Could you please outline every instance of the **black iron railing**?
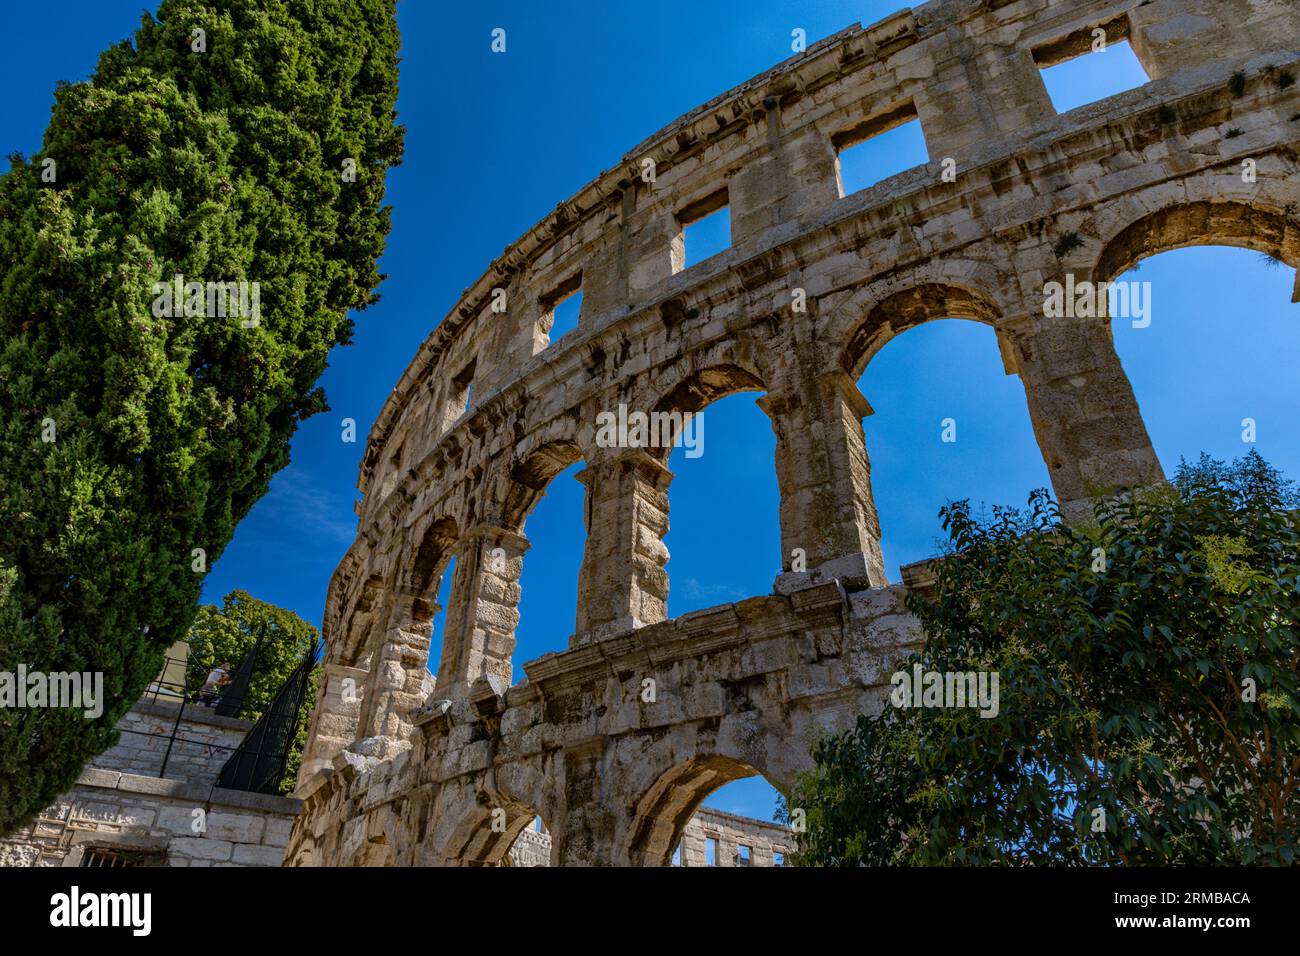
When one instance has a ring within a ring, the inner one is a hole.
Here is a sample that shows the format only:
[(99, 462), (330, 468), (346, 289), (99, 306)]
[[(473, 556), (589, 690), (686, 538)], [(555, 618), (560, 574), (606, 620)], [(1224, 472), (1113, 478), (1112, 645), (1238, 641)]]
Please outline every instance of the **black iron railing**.
[(278, 793), (297, 731), (299, 715), (319, 649), (318, 643), (314, 641), (303, 659), (277, 692), (256, 723), (226, 763), (219, 776), (217, 785), (224, 788), (271, 794)]
[[(182, 658), (167, 656), (159, 678), (152, 682), (141, 700), (176, 703), (177, 709), (169, 733), (157, 733), (122, 727), (121, 733), (167, 740), (157, 775), (164, 778), (177, 744), (213, 751), (224, 751), (230, 754), (220, 774), (218, 786), (268, 793), (277, 793), (291, 750), (311, 670), (319, 653), (319, 644), (315, 640), (300, 664), (277, 692), (243, 742), (234, 748), (186, 736), (180, 727), (189, 707), (202, 706), (212, 709), (218, 716), (237, 718), (243, 710), (261, 648), (261, 640), (246, 654), (230, 680), (216, 686), (208, 679), (218, 668), (218, 662), (201, 660), (192, 655)], [(179, 680), (169, 679), (174, 664), (179, 664), (182, 676)]]

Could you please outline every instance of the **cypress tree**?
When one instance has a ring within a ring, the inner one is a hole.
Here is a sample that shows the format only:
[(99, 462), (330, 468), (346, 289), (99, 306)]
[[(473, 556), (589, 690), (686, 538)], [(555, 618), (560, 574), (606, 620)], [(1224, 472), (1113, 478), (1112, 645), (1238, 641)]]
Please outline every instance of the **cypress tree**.
[(93, 721), (74, 708), (0, 708), (0, 833), (23, 823), (73, 783), (83, 764), (115, 741), (114, 724), (159, 671), (166, 648), (185, 635), (196, 610), (203, 575), (289, 456), (289, 441), (299, 421), (328, 408), (318, 382), (331, 347), (350, 340), (350, 311), (374, 303), (390, 211), (382, 205), (386, 169), (400, 162), (404, 130), (394, 122), (399, 39), (393, 0), (164, 0), (133, 37), (103, 52), (88, 82), (60, 85), (41, 151), (29, 159), (16, 155), (0, 181), (0, 671), (103, 672), (106, 707)]

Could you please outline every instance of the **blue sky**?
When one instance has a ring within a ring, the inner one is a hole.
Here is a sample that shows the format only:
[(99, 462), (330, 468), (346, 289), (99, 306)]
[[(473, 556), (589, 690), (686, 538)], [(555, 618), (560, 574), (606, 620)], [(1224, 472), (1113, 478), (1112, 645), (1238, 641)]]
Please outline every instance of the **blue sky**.
[[(402, 0), (398, 12), (404, 43), (399, 116), (409, 129), (404, 164), (390, 174), (388, 198), (394, 209), (380, 303), (358, 316), (354, 345), (335, 352), (323, 381), (333, 409), (305, 423), (294, 440), (292, 464), (277, 476), (206, 581), (208, 602), (238, 586), (319, 624), (329, 577), (355, 533), (356, 472), (364, 442), (342, 443), (340, 421), (351, 417), (364, 437), (386, 396), (423, 339), (502, 249), (637, 143), (687, 111), (790, 55), (791, 30), (803, 27), (810, 43), (856, 22), (871, 23), (902, 4), (742, 0), (704, 4), (671, 0), (631, 13), (609, 2), (443, 4), (427, 0)], [(1300, 375), (1300, 307), (1289, 303), (1294, 272), (1243, 250), (1189, 248), (1145, 260), (1136, 278), (1153, 283), (1154, 313), (1149, 329), (1115, 321), (1116, 343), (1165, 470), (1203, 450), (1227, 459), (1242, 454), (1241, 419), (1258, 421), (1258, 450), (1293, 477), (1300, 477)], [(952, 497), (1015, 505), (1047, 481), (1018, 378), (1005, 376), (991, 328), (952, 319), (920, 326), (887, 344), (859, 382), (876, 413), (864, 422), (888, 570), (933, 554), (939, 507)], [(780, 562), (772, 431), (753, 394), (739, 394), (708, 408), (704, 457), (672, 456), (671, 615), (769, 591)], [(6, 4), (7, 57), (0, 59), (0, 124), (6, 153), (38, 148), (57, 81), (85, 79), (101, 50), (133, 32), (142, 0), (64, 0), (55, 16), (47, 4)], [(516, 664), (565, 646), (573, 629), (576, 580), (582, 550), (581, 487), (570, 475), (557, 477), (526, 526), (533, 547), (525, 564)], [(1062, 111), (1145, 81), (1126, 48), (1051, 69), (1047, 78), (1053, 101)], [(850, 192), (928, 159), (915, 123), (845, 154), (844, 187)], [(731, 784), (707, 800), (721, 808), (770, 819), (774, 791), (756, 779)], [(714, 217), (688, 238), (689, 262), (726, 242), (726, 217)], [(490, 32), (507, 29), (507, 54), (490, 53)], [(958, 420), (958, 442), (940, 441), (941, 420)], [(435, 624), (435, 662), (444, 613)]]

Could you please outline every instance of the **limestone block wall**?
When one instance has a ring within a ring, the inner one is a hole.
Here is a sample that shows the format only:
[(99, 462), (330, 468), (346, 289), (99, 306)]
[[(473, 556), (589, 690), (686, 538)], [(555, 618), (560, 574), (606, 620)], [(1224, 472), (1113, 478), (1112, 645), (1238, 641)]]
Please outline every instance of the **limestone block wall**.
[[(212, 709), (197, 704), (187, 704), (179, 722), (177, 718), (178, 705), (171, 700), (142, 701), (136, 703), (117, 723), (121, 735), (118, 743), (95, 759), (92, 765), (99, 768), (156, 777), (166, 760), (165, 778), (177, 780), (214, 781), (222, 767), (252, 726), (250, 722), (216, 715)], [(176, 740), (170, 740), (174, 728)]]
[[(739, 815), (702, 807), (694, 813), (683, 830), (679, 850), (672, 861), (675, 866), (698, 867), (710, 865), (771, 867), (782, 865), (794, 848), (794, 835), (788, 828)], [(549, 866), (552, 846), (550, 834), (528, 828), (521, 832), (508, 852), (509, 865), (530, 867)], [(715, 840), (716, 863), (708, 863), (707, 843)]]
[(546, 867), (550, 866), (551, 842), (549, 834), (528, 828), (520, 832), (508, 854), (509, 865), (517, 867)]
[(175, 702), (139, 702), (120, 720), (118, 727), (163, 735), (155, 738), (124, 732), (118, 744), (92, 761), (72, 789), (44, 810), (33, 824), (0, 838), (0, 866), (82, 866), (97, 850), (124, 853), (148, 866), (280, 866), (301, 800), (232, 790), (215, 786), (220, 769), (251, 727), (249, 722), (220, 717), (204, 706), (187, 705), (176, 733), (196, 742), (175, 741), (164, 778), (157, 776), (178, 711)]
[[(715, 841), (715, 865), (722, 867), (746, 866), (767, 867), (782, 865), (795, 848), (794, 834), (787, 827), (709, 808), (700, 808), (683, 830), (678, 866), (695, 867), (710, 865), (708, 861), (707, 841)], [(776, 853), (781, 855), (781, 863), (776, 863)]]
[[(668, 865), (687, 822), (705, 796), (731, 780), (759, 774), (782, 791), (810, 764), (809, 749), (821, 735), (849, 728), (858, 714), (883, 707), (891, 674), (921, 638), (918, 621), (906, 611), (904, 587), (868, 588), (849, 593), (835, 580), (780, 595), (753, 598), (623, 633), (525, 664), (527, 680), (507, 689), (477, 681), (465, 699), (432, 701), (413, 717), (417, 730), (408, 747), (389, 757), (348, 747), (298, 791), (305, 803), (285, 855), (290, 865), (498, 865), (539, 815), (550, 835), (555, 865)], [(642, 695), (648, 679), (656, 689), (653, 702)]]
[(43, 812), (32, 826), (0, 839), (0, 866), (84, 866), (88, 850), (101, 849), (139, 855), (159, 866), (279, 866), (300, 802), (291, 798), (234, 791), (203, 784), (90, 768), (84, 770), (75, 787)]
[[(1201, 243), (1253, 248), (1300, 269), (1300, 21), (1293, 0), (934, 0), (867, 26), (854, 24), (689, 112), (636, 146), (506, 249), (430, 333), (377, 416), (359, 471), (358, 536), (332, 577), (323, 618), (327, 668), (358, 685), (360, 701), (323, 695), (296, 792), (307, 801), (288, 859), (337, 865), (500, 862), (525, 823), (541, 812), (561, 863), (665, 863), (693, 808), (711, 788), (756, 771), (781, 789), (806, 762), (811, 740), (879, 704), (880, 674), (915, 639), (881, 558), (870, 454), (861, 424), (876, 404), (908, 395), (863, 396), (855, 385), (885, 342), (924, 321), (964, 317), (993, 327), (1006, 373), (1018, 376), (1053, 488), (1067, 515), (1093, 496), (1164, 480), (1105, 315), (1054, 316), (1043, 305), (1049, 283), (1112, 281), (1144, 256)], [(672, 474), (662, 448), (607, 448), (595, 441), (597, 416), (621, 406), (645, 413), (693, 413), (739, 391), (754, 392), (775, 433), (781, 551), (773, 593), (668, 621), (665, 533), (672, 519)], [(586, 533), (574, 621), (555, 624), (558, 652), (524, 665), (527, 681), (509, 687), (527, 516), (556, 474), (583, 461)], [(1089, 50), (1099, 32), (1110, 43), (1128, 40), (1150, 83), (1057, 115), (1039, 71)], [(919, 120), (930, 162), (844, 196), (839, 151), (908, 120)], [(684, 269), (682, 231), (694, 218), (725, 203), (731, 211), (731, 248)], [(439, 583), (456, 557), (436, 692), (421, 682)], [(584, 292), (577, 329), (552, 342), (552, 308), (575, 289)], [(648, 709), (635, 696), (648, 676), (670, 692)], [(506, 811), (509, 833), (490, 826), (491, 808)]]

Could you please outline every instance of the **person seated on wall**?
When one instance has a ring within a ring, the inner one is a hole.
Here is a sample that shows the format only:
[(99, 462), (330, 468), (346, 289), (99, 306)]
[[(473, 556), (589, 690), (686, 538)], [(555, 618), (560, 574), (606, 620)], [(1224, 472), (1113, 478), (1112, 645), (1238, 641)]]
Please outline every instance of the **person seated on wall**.
[(229, 682), (229, 665), (227, 661), (210, 671), (199, 694), (199, 701), (206, 706), (213, 707), (221, 698), (221, 688)]

